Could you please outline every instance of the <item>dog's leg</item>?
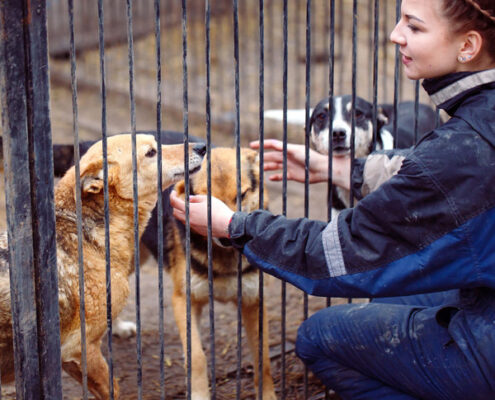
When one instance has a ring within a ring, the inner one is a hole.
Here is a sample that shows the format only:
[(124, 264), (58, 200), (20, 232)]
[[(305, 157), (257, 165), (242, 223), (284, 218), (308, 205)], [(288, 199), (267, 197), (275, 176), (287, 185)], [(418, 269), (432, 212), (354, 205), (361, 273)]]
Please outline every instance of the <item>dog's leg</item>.
[[(243, 303), (242, 308), (242, 312), (243, 324), (245, 328), (250, 349), (254, 362), (253, 369), (254, 367), (255, 385), (256, 390), (258, 393), (259, 377), (259, 367), (258, 369), (259, 359), (259, 301), (255, 301), (254, 303), (248, 304)], [(274, 385), (270, 369), (270, 364), (268, 338), (269, 333), (268, 326), (268, 319), (265, 305), (263, 302), (263, 364), (262, 368), (263, 384), (263, 400), (276, 400)]]
[[(87, 379), (89, 391), (99, 400), (105, 400), (110, 399), (109, 376), (108, 366), (100, 350), (100, 344), (98, 341), (98, 344), (88, 345), (87, 350)], [(71, 361), (62, 363), (63, 370), (80, 383), (82, 384), (82, 370), (80, 362)], [(119, 394), (119, 388), (117, 382), (114, 377), (113, 386), (114, 384), (114, 398), (117, 399)]]
[[(199, 329), (200, 317), (202, 308), (202, 304), (198, 304), (197, 302), (191, 301), (191, 358), (193, 361), (191, 365), (191, 400), (206, 400), (210, 399), (207, 369), (207, 362), (205, 354), (202, 347)], [(180, 337), (182, 342), (185, 360), (185, 367), (187, 372), (187, 321), (186, 317), (187, 313), (186, 299), (184, 295), (174, 290), (172, 301), (175, 319), (179, 330)]]

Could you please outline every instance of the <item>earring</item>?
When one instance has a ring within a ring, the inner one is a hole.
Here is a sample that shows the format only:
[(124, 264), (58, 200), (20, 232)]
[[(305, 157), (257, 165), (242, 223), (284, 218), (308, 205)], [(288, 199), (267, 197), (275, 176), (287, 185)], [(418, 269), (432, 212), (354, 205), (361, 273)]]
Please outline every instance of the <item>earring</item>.
[(466, 61), (466, 58), (461, 56), (457, 56), (459, 57), (457, 58), (460, 63), (462, 63)]

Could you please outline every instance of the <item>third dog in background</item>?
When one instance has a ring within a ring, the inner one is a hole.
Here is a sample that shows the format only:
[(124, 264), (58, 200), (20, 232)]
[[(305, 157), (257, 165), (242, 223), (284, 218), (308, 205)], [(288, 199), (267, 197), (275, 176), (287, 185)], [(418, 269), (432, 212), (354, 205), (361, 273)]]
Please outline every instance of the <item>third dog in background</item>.
[[(411, 101), (399, 103), (396, 116), (393, 104), (381, 104), (377, 106), (377, 133), (375, 142), (373, 135), (373, 105), (358, 96), (355, 103), (355, 133), (354, 140), (355, 158), (365, 157), (375, 150), (387, 150), (395, 148), (410, 148), (422, 137), (434, 129), (437, 123), (437, 114), (429, 105), (419, 104), (417, 115), (415, 109), (415, 103)], [(323, 154), (328, 154), (331, 148), (334, 156), (343, 156), (351, 152), (352, 121), (352, 100), (350, 95), (333, 97), (333, 107), (329, 107), (328, 99), (321, 100), (314, 109), (311, 115), (310, 121), (311, 141), (316, 150)], [(332, 217), (336, 216), (342, 209), (347, 208), (351, 205), (350, 191), (334, 186), (332, 193)], [(397, 122), (397, 141), (395, 141), (393, 131), (395, 118)], [(330, 115), (332, 119), (332, 130), (330, 135)], [(330, 137), (332, 142), (330, 147)]]
[[(355, 106), (355, 157), (364, 157), (374, 150), (385, 150), (395, 148), (407, 148), (413, 146), (417, 140), (435, 128), (437, 121), (436, 111), (426, 104), (419, 104), (417, 116), (417, 136), (415, 132), (415, 104), (411, 101), (399, 103), (397, 109), (397, 115), (394, 114), (394, 108), (392, 104), (378, 104), (377, 109), (377, 130), (376, 145), (373, 149), (373, 104), (357, 96)], [(329, 107), (328, 98), (320, 101), (313, 110), (310, 121), (311, 140), (316, 150), (321, 153), (328, 154), (330, 147), (329, 138), (331, 137), (334, 155), (345, 154), (351, 151), (351, 144), (352, 100), (350, 95), (333, 97), (333, 106)], [(394, 139), (393, 127), (395, 118), (398, 126), (397, 143)], [(330, 122), (330, 115), (332, 119), (332, 132), (329, 136)]]

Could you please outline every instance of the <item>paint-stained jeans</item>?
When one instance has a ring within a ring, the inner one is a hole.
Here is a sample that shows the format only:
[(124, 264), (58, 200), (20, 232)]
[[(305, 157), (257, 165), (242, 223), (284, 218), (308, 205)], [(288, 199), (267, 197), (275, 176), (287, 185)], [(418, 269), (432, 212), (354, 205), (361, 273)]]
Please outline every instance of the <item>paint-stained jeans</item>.
[(448, 327), (449, 314), (455, 313), (456, 309), (444, 305), (458, 304), (459, 294), (458, 290), (433, 294), (377, 299), (368, 304), (353, 304), (333, 306), (315, 313), (299, 327), (296, 348), (297, 354), (314, 374), (328, 387), (336, 391), (342, 399), (437, 399), (454, 400), (495, 399), (492, 378), (485, 373), (476, 362), (467, 359), (449, 334)]

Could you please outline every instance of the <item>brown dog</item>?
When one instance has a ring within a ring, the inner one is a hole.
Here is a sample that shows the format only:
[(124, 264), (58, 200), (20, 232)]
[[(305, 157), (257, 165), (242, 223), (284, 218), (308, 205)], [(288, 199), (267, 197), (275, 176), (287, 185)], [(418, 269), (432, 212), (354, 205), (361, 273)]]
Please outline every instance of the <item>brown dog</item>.
[[(107, 328), (106, 303), (106, 282), (105, 239), (102, 143), (98, 142), (91, 147), (81, 159), (80, 170), (82, 197), (83, 244), (85, 283), (87, 362), (88, 386), (97, 399), (109, 399), (109, 376), (107, 364), (100, 350), (100, 342)], [(79, 312), (79, 291), (75, 191), (76, 178), (73, 166), (59, 182), (55, 189), (55, 207), (57, 238), (57, 254), (62, 361), (63, 369), (78, 381), (82, 382), (81, 353), (81, 338)], [(112, 317), (116, 317), (125, 305), (129, 291), (128, 277), (133, 272), (134, 238), (132, 152), (131, 135), (126, 134), (108, 138), (108, 184), (109, 192)], [(137, 156), (139, 236), (143, 233), (157, 200), (156, 182), (157, 178), (157, 144), (152, 135), (136, 135), (136, 152)], [(14, 380), (12, 328), (7, 260), (7, 235), (0, 236), (0, 365), (2, 384)], [(161, 147), (163, 160), (162, 183), (164, 187), (172, 185), (184, 176), (184, 145)], [(199, 169), (205, 150), (205, 144), (190, 145), (189, 169), (191, 174)], [(118, 395), (118, 387), (115, 381), (115, 395)]]
[[(209, 399), (209, 389), (206, 357), (202, 347), (199, 329), (199, 321), (203, 306), (208, 303), (208, 273), (207, 240), (203, 237), (191, 231), (191, 342), (192, 359), (191, 372), (192, 400)], [(165, 243), (169, 257), (168, 266), (174, 285), (172, 301), (176, 321), (185, 353), (187, 347), (186, 324), (186, 260), (184, 227), (178, 220), (171, 224), (175, 229), (168, 229)], [(242, 318), (254, 362), (255, 386), (257, 391), (259, 379), (258, 373), (259, 281), (258, 270), (253, 267), (243, 257), (242, 262)], [(237, 269), (238, 251), (231, 247), (226, 247), (214, 239), (212, 253), (213, 257), (214, 299), (223, 302), (237, 302)], [(213, 148), (211, 154), (211, 179), (212, 195), (222, 200), (232, 209), (236, 210), (236, 150), (231, 148)], [(241, 188), (242, 210), (248, 212), (259, 209), (259, 176), (258, 153), (250, 149), (241, 149)], [(268, 350), (268, 323), (267, 312), (263, 306), (263, 400), (276, 399), (272, 377), (270, 371), (270, 362)], [(207, 172), (205, 165), (190, 181), (190, 194), (207, 194)], [(185, 185), (183, 180), (176, 185), (177, 194), (184, 196)], [(268, 204), (267, 197), (264, 198), (264, 209)]]

